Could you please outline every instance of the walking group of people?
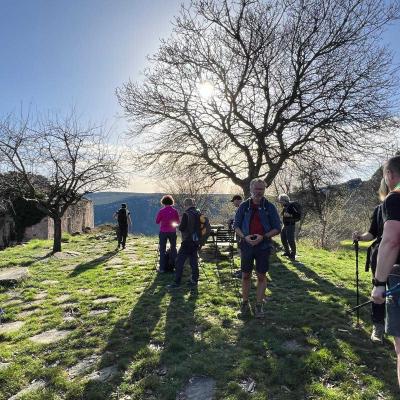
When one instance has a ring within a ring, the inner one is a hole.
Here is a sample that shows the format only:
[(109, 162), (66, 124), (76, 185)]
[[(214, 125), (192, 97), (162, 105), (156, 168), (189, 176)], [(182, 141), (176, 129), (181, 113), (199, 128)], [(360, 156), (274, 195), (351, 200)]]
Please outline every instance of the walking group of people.
[[(400, 296), (395, 295), (385, 300), (385, 290), (400, 283), (400, 246), (400, 155), (388, 160), (383, 167), (383, 177), (379, 192), (382, 203), (375, 208), (369, 230), (363, 233), (353, 232), (353, 240), (362, 241), (374, 241), (368, 250), (366, 270), (371, 269), (373, 288), (371, 294), (373, 300), (371, 314), (373, 325), (371, 340), (382, 344), (385, 329), (387, 334), (394, 336), (395, 351), (397, 356), (397, 373), (400, 387)], [(283, 225), (277, 209), (265, 196), (265, 182), (261, 179), (253, 179), (250, 184), (250, 198), (243, 201), (241, 195), (235, 195), (231, 200), (237, 210), (229, 222), (230, 229), (235, 229), (241, 262), (242, 295), (241, 312), (246, 313), (250, 311), (249, 296), (251, 276), (254, 267), (257, 277), (255, 316), (260, 317), (264, 316), (263, 305), (267, 283), (266, 274), (269, 269), (269, 260), (273, 247), (272, 238), (280, 233), (285, 256), (292, 260), (296, 260), (295, 226), (301, 215), (300, 204), (291, 201), (287, 194), (279, 194), (278, 201), (282, 208), (281, 214)], [(191, 278), (187, 284), (192, 287), (197, 287), (199, 276), (198, 253), (199, 247), (193, 233), (198, 229), (199, 211), (191, 197), (184, 200), (184, 211), (181, 220), (174, 206), (173, 196), (167, 195), (161, 199), (162, 207), (156, 217), (156, 223), (160, 225), (159, 242), (160, 261), (159, 266), (159, 273), (166, 271), (166, 246), (169, 241), (169, 258), (175, 261), (175, 280), (168, 287), (175, 290), (181, 286), (184, 263), (189, 257), (191, 269)], [(125, 247), (128, 225), (131, 224), (130, 214), (124, 203), (115, 215), (119, 225), (118, 247)], [(179, 251), (176, 250), (176, 227), (181, 232), (182, 240)]]
[[(261, 179), (254, 179), (250, 184), (250, 198), (244, 201), (240, 195), (234, 195), (231, 201), (236, 209), (235, 215), (228, 221), (228, 227), (236, 232), (241, 263), (240, 276), (242, 280), (242, 299), (241, 312), (245, 313), (250, 311), (249, 298), (252, 271), (255, 267), (257, 278), (257, 301), (255, 307), (255, 317), (262, 317), (266, 285), (266, 273), (269, 268), (269, 257), (273, 248), (271, 238), (280, 233), (285, 251), (283, 254), (294, 261), (296, 254), (295, 233), (295, 224), (300, 214), (299, 205), (290, 201), (289, 197), (285, 194), (280, 195), (278, 200), (282, 207), (283, 230), (277, 208), (265, 198), (265, 182)], [(160, 225), (159, 242), (159, 251), (160, 255), (159, 272), (162, 273), (166, 271), (166, 260), (172, 257), (175, 261), (175, 279), (167, 288), (175, 289), (181, 286), (184, 263), (189, 258), (191, 269), (191, 277), (187, 284), (192, 287), (197, 287), (199, 276), (198, 251), (199, 247), (194, 235), (198, 228), (200, 212), (196, 207), (193, 199), (188, 198), (184, 200), (184, 210), (181, 221), (176, 210), (173, 206), (174, 201), (171, 196), (167, 195), (161, 199), (162, 207), (156, 217), (156, 223)], [(181, 232), (182, 238), (180, 250), (176, 252), (176, 227)], [(166, 257), (166, 250), (167, 240), (170, 246), (168, 257)]]

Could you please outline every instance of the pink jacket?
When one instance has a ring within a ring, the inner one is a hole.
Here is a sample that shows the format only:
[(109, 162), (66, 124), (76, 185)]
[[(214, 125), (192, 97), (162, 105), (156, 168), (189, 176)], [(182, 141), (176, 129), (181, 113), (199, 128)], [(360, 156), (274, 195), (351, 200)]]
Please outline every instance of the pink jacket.
[[(176, 232), (176, 227), (179, 223), (180, 222), (179, 215), (177, 211), (174, 207), (167, 205), (160, 209), (156, 217), (156, 223), (161, 225), (160, 226), (160, 232)], [(176, 226), (173, 225), (173, 223), (176, 223)]]

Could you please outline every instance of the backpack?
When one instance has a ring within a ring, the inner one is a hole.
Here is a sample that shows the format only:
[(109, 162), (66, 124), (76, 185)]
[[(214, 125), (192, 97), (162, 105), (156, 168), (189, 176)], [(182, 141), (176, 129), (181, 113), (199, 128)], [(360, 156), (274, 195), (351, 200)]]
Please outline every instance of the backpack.
[(169, 248), (168, 248), (165, 253), (164, 259), (165, 261), (165, 272), (174, 272), (175, 266), (175, 261), (171, 256), (171, 252)]
[(192, 235), (192, 239), (198, 246), (200, 248), (205, 244), (211, 232), (211, 226), (208, 217), (203, 214), (199, 211), (196, 211), (198, 212), (192, 214), (195, 216), (195, 226), (194, 231)]
[(119, 225), (126, 225), (128, 224), (127, 213), (127, 209), (123, 208), (120, 208), (117, 213), (117, 220)]
[(301, 206), (298, 202), (294, 201), (292, 203), (291, 201), (291, 206), (293, 213), (292, 211), (293, 220), (296, 222), (300, 221), (302, 216), (302, 213)]

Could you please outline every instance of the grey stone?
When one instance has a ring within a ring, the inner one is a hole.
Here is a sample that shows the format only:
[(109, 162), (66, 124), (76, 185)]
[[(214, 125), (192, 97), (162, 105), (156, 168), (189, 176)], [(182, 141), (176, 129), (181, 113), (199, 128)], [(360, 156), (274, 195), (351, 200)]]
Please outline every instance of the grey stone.
[(215, 395), (215, 387), (216, 383), (214, 379), (208, 377), (198, 376), (190, 379), (183, 392), (177, 395), (177, 400), (213, 400)]
[(244, 391), (249, 393), (253, 393), (255, 390), (256, 383), (255, 382), (252, 378), (248, 378), (240, 382), (240, 384), (239, 384)]
[(30, 337), (30, 340), (36, 343), (41, 344), (48, 344), (56, 342), (61, 340), (68, 336), (71, 332), (72, 331), (62, 330), (58, 330), (54, 329), (52, 330), (46, 331), (32, 337)]
[(44, 381), (33, 381), (30, 385), (13, 396), (8, 399), (9, 400), (17, 400), (24, 396), (30, 392), (34, 390), (36, 390), (43, 389), (46, 385)]
[(18, 305), (23, 303), (23, 300), (19, 299), (17, 299), (13, 298), (15, 299), (10, 299), (2, 303), (1, 303), (3, 307)]
[(71, 296), (68, 294), (64, 294), (59, 296), (56, 298), (56, 300), (58, 303), (63, 303), (68, 300), (69, 300)]
[(2, 369), (6, 369), (11, 363), (4, 362), (0, 362), (0, 372)]
[(301, 345), (295, 340), (291, 340), (283, 343), (282, 346), (283, 348), (291, 352), (300, 352), (308, 350), (306, 349), (308, 348), (304, 347)]
[(41, 282), (43, 284), (49, 286), (55, 285), (59, 283), (59, 281), (55, 280), (45, 280)]
[(96, 355), (92, 355), (92, 356), (87, 357), (82, 360), (77, 364), (69, 368), (67, 371), (69, 378), (72, 379), (87, 372), (87, 371), (97, 363), (100, 357)]
[(87, 380), (92, 380), (104, 382), (110, 380), (118, 371), (117, 367), (115, 366), (110, 366), (97, 371), (96, 371), (86, 377)]
[(36, 309), (30, 309), (32, 310), (21, 311), (18, 315), (18, 317), (24, 318), (29, 316), (35, 313), (36, 311)]
[(29, 273), (27, 268), (23, 268), (15, 267), (13, 268), (4, 268), (0, 269), (0, 285), (6, 285), (16, 283), (18, 283), (29, 277)]
[(59, 259), (67, 259), (72, 257), (76, 257), (81, 255), (81, 253), (73, 251), (65, 251), (63, 252), (57, 252), (53, 254), (53, 257)]
[(39, 308), (37, 307), (43, 303), (43, 300), (35, 300), (24, 304), (22, 308), (24, 310), (34, 309)]
[(34, 296), (34, 300), (42, 300), (46, 298), (47, 297), (47, 293), (46, 292), (42, 292), (40, 293), (39, 293)]
[(0, 324), (0, 334), (8, 333), (12, 332), (17, 331), (24, 325), (24, 322), (22, 321), (14, 321), (16, 322), (12, 322), (4, 323)]
[(111, 302), (115, 302), (120, 301), (120, 299), (116, 297), (108, 297), (106, 298), (100, 298), (93, 300), (93, 303), (96, 304), (102, 304)]
[(92, 310), (89, 312), (89, 316), (94, 316), (108, 313), (109, 311), (110, 310), (103, 309), (101, 310)]

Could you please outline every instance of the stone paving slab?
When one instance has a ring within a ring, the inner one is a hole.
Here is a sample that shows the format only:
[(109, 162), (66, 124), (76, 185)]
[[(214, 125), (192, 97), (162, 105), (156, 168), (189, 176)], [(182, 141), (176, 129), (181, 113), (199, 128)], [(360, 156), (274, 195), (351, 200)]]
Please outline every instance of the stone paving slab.
[(59, 283), (59, 281), (55, 280), (45, 280), (41, 282), (42, 284), (50, 286), (55, 285)]
[(28, 278), (29, 276), (29, 272), (27, 268), (22, 268), (17, 267), (13, 268), (4, 268), (0, 269), (0, 285), (6, 285), (16, 283), (18, 283)]
[(88, 357), (87, 357), (82, 360), (77, 364), (71, 367), (67, 370), (68, 378), (73, 379), (76, 377), (85, 373), (92, 367), (101, 359), (98, 355), (93, 355)]
[(121, 300), (120, 298), (114, 297), (108, 297), (106, 298), (100, 298), (93, 300), (93, 303), (96, 304), (102, 304), (112, 302), (117, 302)]
[(24, 396), (25, 396), (30, 392), (34, 390), (38, 390), (44, 388), (46, 385), (44, 381), (34, 381), (27, 387), (8, 399), (9, 400), (17, 400)]
[(4, 302), (0, 304), (4, 307), (18, 305), (23, 303), (23, 300), (21, 299), (17, 299), (13, 298), (15, 299), (10, 299)]
[(6, 369), (11, 363), (5, 362), (0, 362), (0, 372), (2, 369)]
[(111, 379), (112, 379), (113, 376), (117, 374), (118, 370), (117, 366), (110, 366), (97, 371), (96, 371), (86, 377), (84, 377), (88, 380), (92, 380), (96, 381), (105, 382)]
[(17, 331), (24, 325), (24, 322), (22, 321), (14, 321), (16, 322), (12, 322), (4, 323), (0, 324), (0, 334), (9, 333)]
[(100, 309), (98, 310), (92, 310), (87, 314), (90, 316), (94, 316), (108, 313), (110, 311), (106, 309)]
[(197, 377), (193, 377), (190, 379), (183, 392), (179, 393), (176, 400), (213, 400), (215, 395), (215, 389), (216, 383), (214, 379), (207, 377), (199, 376)]
[(29, 339), (34, 342), (40, 344), (50, 344), (61, 340), (67, 337), (72, 331), (68, 330), (61, 330), (51, 329), (53, 330), (46, 331), (34, 336), (30, 337)]

